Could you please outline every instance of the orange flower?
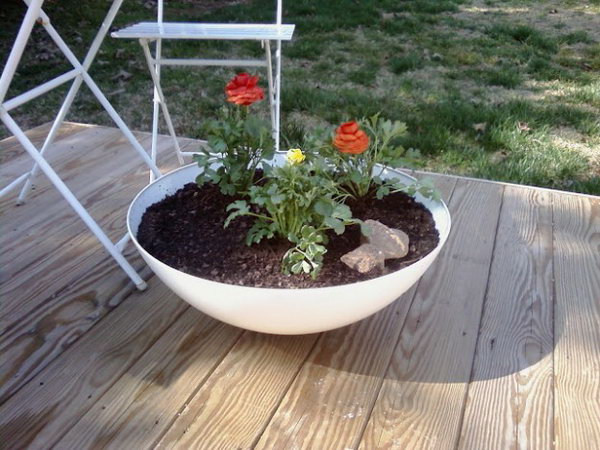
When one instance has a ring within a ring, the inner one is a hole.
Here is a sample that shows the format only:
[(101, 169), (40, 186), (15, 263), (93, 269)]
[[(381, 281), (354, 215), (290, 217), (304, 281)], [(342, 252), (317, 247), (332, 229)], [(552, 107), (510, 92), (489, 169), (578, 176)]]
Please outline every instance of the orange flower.
[(226, 86), (225, 91), (227, 95), (227, 101), (239, 105), (248, 106), (255, 102), (263, 99), (265, 95), (261, 87), (257, 86), (258, 78), (257, 76), (251, 76), (247, 73), (240, 73), (233, 78)]
[(333, 144), (340, 152), (351, 154), (361, 154), (369, 147), (369, 138), (363, 130), (359, 129), (359, 125), (354, 121), (350, 121), (342, 124), (337, 129)]

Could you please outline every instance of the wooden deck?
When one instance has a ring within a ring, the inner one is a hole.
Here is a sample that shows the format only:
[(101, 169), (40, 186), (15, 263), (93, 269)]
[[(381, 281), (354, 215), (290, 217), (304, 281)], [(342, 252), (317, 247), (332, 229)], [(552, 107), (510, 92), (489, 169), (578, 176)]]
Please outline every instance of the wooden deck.
[[(318, 449), (432, 448), (493, 449), (523, 448), (600, 449), (600, 198), (445, 176), (434, 177), (452, 212), (453, 232), (438, 261), (413, 289), (378, 314), (351, 326), (322, 334), (288, 337), (260, 334), (227, 326), (191, 308), (142, 268), (150, 283), (147, 292), (138, 292), (43, 176), (27, 205), (14, 207), (15, 194), (1, 200), (2, 281), (0, 387), (0, 448), (96, 448), (141, 449), (155, 447), (203, 448)], [(126, 206), (148, 180), (139, 159), (116, 129), (68, 123), (48, 159), (114, 240), (123, 235)], [(1, 187), (31, 163), (12, 138), (0, 142)], [(43, 139), (45, 126), (29, 132), (36, 143)], [(140, 269), (143, 264), (130, 247), (128, 257)], [(176, 167), (170, 155), (160, 167)], [(149, 135), (140, 134), (143, 146), (149, 147)], [(193, 150), (195, 143), (186, 139), (183, 146)]]

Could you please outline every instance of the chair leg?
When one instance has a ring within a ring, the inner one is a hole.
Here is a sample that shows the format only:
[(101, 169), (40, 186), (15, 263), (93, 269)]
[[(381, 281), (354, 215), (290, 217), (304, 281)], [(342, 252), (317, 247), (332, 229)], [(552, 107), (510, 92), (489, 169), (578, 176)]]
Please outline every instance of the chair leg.
[[(75, 98), (83, 82), (83, 77), (79, 74), (75, 79), (68, 92), (50, 130), (39, 153), (43, 156), (47, 150), (53, 143), (57, 133), (64, 121), (66, 115), (70, 109)], [(113, 21), (121, 6), (123, 0), (116, 0), (113, 3), (91, 45), (87, 53), (82, 65), (86, 71), (89, 69)], [(25, 203), (39, 169), (35, 162), (27, 177), (19, 195), (17, 202), (19, 205)]]
[(178, 160), (182, 166), (185, 162), (175, 132), (162, 89), (154, 66), (161, 66), (158, 62), (153, 63), (147, 39), (139, 39), (140, 43), (143, 49), (154, 86), (155, 92), (158, 96), (160, 106), (168, 128), (176, 153)]
[(277, 139), (276, 126), (275, 105), (273, 87), (273, 78), (272, 55), (270, 45), (270, 41), (266, 40), (268, 41), (263, 41), (264, 43), (266, 58), (267, 68), (268, 90), (271, 119), (272, 129), (272, 135), (275, 142)]
[[(156, 164), (157, 158), (157, 148), (160, 107), (160, 101), (158, 91), (154, 86), (153, 103), (152, 135), (151, 142), (151, 158)], [(161, 59), (162, 47), (162, 39), (158, 39), (156, 42), (155, 53), (156, 60)], [(154, 68), (157, 78), (160, 82), (160, 66), (158, 63)], [(155, 178), (151, 172), (150, 175), (150, 182), (153, 182)]]
[(2, 121), (34, 160), (43, 172), (57, 189), (109, 253), (134, 283), (139, 290), (144, 290), (147, 286), (145, 282), (103, 231), (52, 168), (8, 113), (4, 109), (0, 109), (0, 117)]
[(47, 15), (42, 10), (40, 13), (44, 27), (52, 39), (56, 44), (75, 69), (80, 69), (83, 80), (112, 119), (150, 169), (159, 177), (162, 175), (160, 171), (143, 148), (111, 104), (91, 77), (52, 25)]
[(281, 88), (281, 42), (279, 39), (277, 43), (275, 55), (276, 68), (275, 87), (275, 133), (276, 131), (275, 140), (275, 147), (278, 152), (280, 149), (280, 118)]
[(43, 0), (35, 0), (28, 5), (28, 8), (8, 58), (0, 76), (0, 104), (3, 103), (14, 75), (19, 64), (33, 28), (39, 16)]

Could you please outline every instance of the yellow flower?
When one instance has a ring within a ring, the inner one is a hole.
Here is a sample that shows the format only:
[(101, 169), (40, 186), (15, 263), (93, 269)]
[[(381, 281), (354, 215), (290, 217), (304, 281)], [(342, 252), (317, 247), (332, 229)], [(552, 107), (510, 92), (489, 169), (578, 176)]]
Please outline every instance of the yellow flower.
[(287, 161), (292, 165), (294, 165), (302, 163), (305, 159), (306, 158), (304, 154), (301, 149), (297, 148), (295, 149), (291, 149), (287, 151), (286, 156)]

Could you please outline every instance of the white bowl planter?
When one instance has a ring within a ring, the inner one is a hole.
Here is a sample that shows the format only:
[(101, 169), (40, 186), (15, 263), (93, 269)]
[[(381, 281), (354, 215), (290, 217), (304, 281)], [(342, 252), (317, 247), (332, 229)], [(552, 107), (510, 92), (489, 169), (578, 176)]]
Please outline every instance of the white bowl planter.
[[(442, 201), (434, 201), (417, 195), (416, 199), (432, 213), (439, 235), (439, 242), (436, 248), (422, 259), (405, 268), (374, 279), (338, 286), (299, 289), (262, 288), (240, 286), (221, 283), (190, 275), (169, 266), (150, 255), (138, 242), (136, 236), (143, 214), (149, 206), (174, 193), (188, 183), (193, 181), (201, 170), (194, 164), (183, 167), (163, 176), (146, 187), (135, 197), (128, 211), (127, 222), (129, 235), (145, 261), (159, 278), (181, 298), (196, 308), (217, 319), (235, 326), (256, 331), (278, 334), (303, 334), (323, 331), (341, 327), (360, 320), (385, 307), (405, 292), (418, 280), (437, 257), (449, 234), (451, 223), (448, 209)], [(407, 183), (413, 183), (414, 179), (398, 171), (388, 170), (384, 175), (397, 177)], [(284, 156), (278, 153), (275, 164), (284, 164)]]

